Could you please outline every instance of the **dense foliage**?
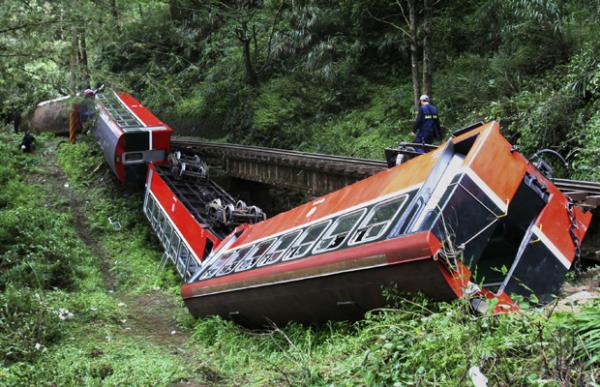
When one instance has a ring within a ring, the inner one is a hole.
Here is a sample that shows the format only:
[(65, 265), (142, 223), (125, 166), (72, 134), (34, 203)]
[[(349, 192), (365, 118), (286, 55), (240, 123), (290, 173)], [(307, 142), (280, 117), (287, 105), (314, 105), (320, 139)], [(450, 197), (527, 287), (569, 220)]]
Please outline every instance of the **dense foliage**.
[[(600, 322), (598, 301), (576, 313), (530, 310), (517, 314), (476, 317), (465, 312), (462, 302), (432, 305), (422, 298), (397, 299), (394, 308), (374, 313), (358, 324), (341, 323), (315, 328), (291, 325), (253, 333), (217, 318), (192, 321), (178, 302), (176, 275), (160, 268), (160, 249), (141, 213), (141, 196), (118, 188), (91, 141), (60, 147), (56, 138), (39, 136), (39, 150), (31, 156), (17, 152), (18, 136), (0, 133), (0, 385), (166, 385), (173, 383), (220, 385), (346, 384), (351, 385), (465, 385), (470, 367), (478, 367), (493, 385), (581, 385), (598, 383)], [(132, 93), (179, 131), (227, 141), (380, 158), (382, 147), (409, 139), (414, 117), (410, 40), (406, 15), (409, 3), (416, 5), (418, 56), (423, 55), (425, 10), (421, 1), (360, 0), (356, 1), (202, 0), (4, 0), (0, 9), (0, 121), (8, 122), (35, 103), (103, 82)], [(433, 2), (431, 50), (433, 102), (440, 108), (443, 125), (449, 130), (480, 119), (498, 119), (509, 137), (530, 154), (540, 147), (552, 147), (567, 155), (578, 177), (600, 180), (600, 121), (599, 2), (579, 0), (442, 0)], [(176, 320), (177, 335), (156, 330), (161, 318)], [(138, 300), (155, 300), (155, 305), (134, 309)], [(116, 231), (115, 220), (128, 232)], [(165, 309), (164, 299), (177, 305)]]
[[(0, 153), (0, 192), (5, 192), (0, 210), (0, 264), (7, 268), (1, 277), (0, 300), (0, 385), (168, 385), (176, 382), (209, 385), (421, 385), (425, 384), (454, 385), (469, 384), (471, 367), (478, 367), (492, 385), (591, 384), (598, 380), (600, 321), (598, 301), (590, 302), (576, 313), (549, 308), (497, 316), (475, 316), (468, 312), (462, 300), (452, 303), (432, 303), (421, 297), (390, 296), (390, 308), (370, 313), (364, 321), (353, 323), (333, 323), (317, 328), (293, 324), (253, 333), (231, 323), (214, 317), (194, 321), (179, 303), (178, 282), (171, 269), (159, 270), (160, 249), (141, 213), (141, 196), (123, 190), (105, 167), (97, 165), (103, 160), (90, 139), (69, 147), (50, 137), (44, 137), (34, 155), (20, 155), (17, 145), (18, 136), (0, 133), (4, 152)], [(107, 218), (121, 222), (122, 230), (116, 230)], [(36, 218), (13, 217), (14, 212)], [(174, 322), (164, 327), (164, 319)]]
[[(0, 12), (0, 43), (3, 59), (0, 65), (0, 115), (8, 118), (13, 110), (27, 108), (35, 101), (65, 93), (74, 81), (77, 88), (104, 82), (131, 91), (179, 131), (236, 142), (374, 157), (381, 157), (381, 147), (411, 138), (413, 113), (410, 62), (410, 41), (407, 31), (407, 5), (416, 4), (418, 56), (424, 46), (423, 3), (414, 0), (308, 1), (247, 0), (207, 1), (188, 0), (82, 1), (75, 8), (70, 1), (7, 1)], [(597, 17), (600, 13), (599, 3), (576, 0), (523, 0), (441, 1), (432, 4), (431, 63), (433, 70), (432, 98), (441, 111), (442, 122), (449, 130), (480, 119), (500, 119), (506, 132), (530, 154), (540, 147), (553, 147), (568, 156), (579, 177), (599, 178), (597, 161), (600, 154), (598, 139), (600, 72)]]

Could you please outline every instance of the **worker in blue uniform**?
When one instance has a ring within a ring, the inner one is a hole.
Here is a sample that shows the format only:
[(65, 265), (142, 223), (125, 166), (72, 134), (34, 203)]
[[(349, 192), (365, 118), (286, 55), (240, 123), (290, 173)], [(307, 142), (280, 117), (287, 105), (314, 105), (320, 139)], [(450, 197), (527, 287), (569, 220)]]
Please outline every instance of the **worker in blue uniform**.
[[(432, 144), (434, 140), (441, 138), (441, 130), (437, 108), (433, 105), (430, 102), (429, 96), (423, 94), (420, 98), (420, 105), (413, 132), (415, 135), (415, 142), (423, 144)], [(426, 149), (423, 147), (416, 147), (416, 151), (419, 153), (425, 153)]]

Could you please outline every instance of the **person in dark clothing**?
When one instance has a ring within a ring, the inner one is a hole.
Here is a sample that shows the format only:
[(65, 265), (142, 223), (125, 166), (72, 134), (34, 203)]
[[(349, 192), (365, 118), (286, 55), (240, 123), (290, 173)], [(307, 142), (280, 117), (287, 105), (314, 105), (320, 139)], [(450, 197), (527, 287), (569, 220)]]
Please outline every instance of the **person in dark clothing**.
[[(431, 104), (428, 96), (423, 94), (420, 98), (420, 105), (413, 132), (415, 135), (415, 142), (418, 143), (431, 144), (435, 140), (441, 138), (441, 128), (439, 120), (437, 108)], [(419, 153), (426, 153), (425, 149), (421, 147), (417, 147), (416, 150)]]
[(20, 145), (20, 149), (24, 152), (30, 152), (32, 151), (34, 146), (35, 140), (34, 136), (27, 132), (24, 136)]

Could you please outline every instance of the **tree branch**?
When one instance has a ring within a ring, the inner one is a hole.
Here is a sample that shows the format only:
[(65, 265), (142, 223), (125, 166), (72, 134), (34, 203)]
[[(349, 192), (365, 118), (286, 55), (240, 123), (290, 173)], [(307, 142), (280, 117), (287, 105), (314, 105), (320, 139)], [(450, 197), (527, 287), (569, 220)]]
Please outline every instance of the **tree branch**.
[(373, 15), (367, 7), (366, 10), (370, 17), (377, 21), (381, 22), (385, 24), (389, 25), (403, 33), (405, 35), (409, 37), (410, 37), (410, 34), (405, 29), (400, 26), (396, 24), (381, 18), (379, 18)]
[(50, 20), (50, 21), (35, 23), (28, 23), (15, 26), (8, 27), (3, 29), (0, 29), (0, 34), (19, 30), (24, 29), (30, 27), (40, 26), (50, 24), (56, 23), (59, 21), (57, 20)]

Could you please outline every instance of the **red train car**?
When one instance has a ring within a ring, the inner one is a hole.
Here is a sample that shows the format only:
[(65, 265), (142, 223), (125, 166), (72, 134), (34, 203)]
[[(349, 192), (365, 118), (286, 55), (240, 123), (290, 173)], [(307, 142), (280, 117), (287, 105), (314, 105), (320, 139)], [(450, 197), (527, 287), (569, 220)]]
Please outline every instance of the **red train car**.
[(118, 93), (108, 90), (96, 95), (96, 103), (98, 111), (98, 117), (94, 131), (99, 144), (103, 151), (106, 161), (121, 183), (131, 185), (141, 185), (146, 177), (147, 164), (151, 162), (158, 163), (163, 162), (167, 159), (170, 148), (171, 128), (156, 117), (136, 99), (127, 93)]
[(150, 163), (148, 171), (144, 204), (144, 212), (164, 247), (166, 256), (173, 262), (178, 272), (185, 281), (189, 280), (199, 269), (203, 259), (209, 255), (234, 228), (242, 222), (254, 223), (265, 218), (261, 210), (253, 206), (248, 207), (241, 201), (236, 201), (223, 189), (204, 174), (190, 173), (189, 164), (184, 165), (183, 169), (174, 169), (172, 164), (168, 166)]
[[(244, 225), (237, 228), (214, 249), (189, 277), (181, 292), (186, 305), (194, 316), (219, 315), (250, 326), (262, 326), (268, 319), (280, 324), (291, 320), (308, 323), (316, 323), (332, 319), (360, 319), (365, 311), (386, 305), (381, 289), (388, 286), (409, 292), (421, 292), (437, 300), (448, 300), (467, 294), (476, 295), (474, 306), (484, 308), (486, 298), (498, 298), (497, 310), (514, 308), (513, 295), (535, 296), (546, 301), (558, 290), (577, 253), (592, 216), (575, 207), (551, 182), (509, 144), (501, 134), (498, 123), (492, 122), (458, 132), (438, 149), (254, 225)], [(172, 198), (172, 206), (177, 212), (177, 198)], [(200, 234), (188, 238), (200, 238)]]

